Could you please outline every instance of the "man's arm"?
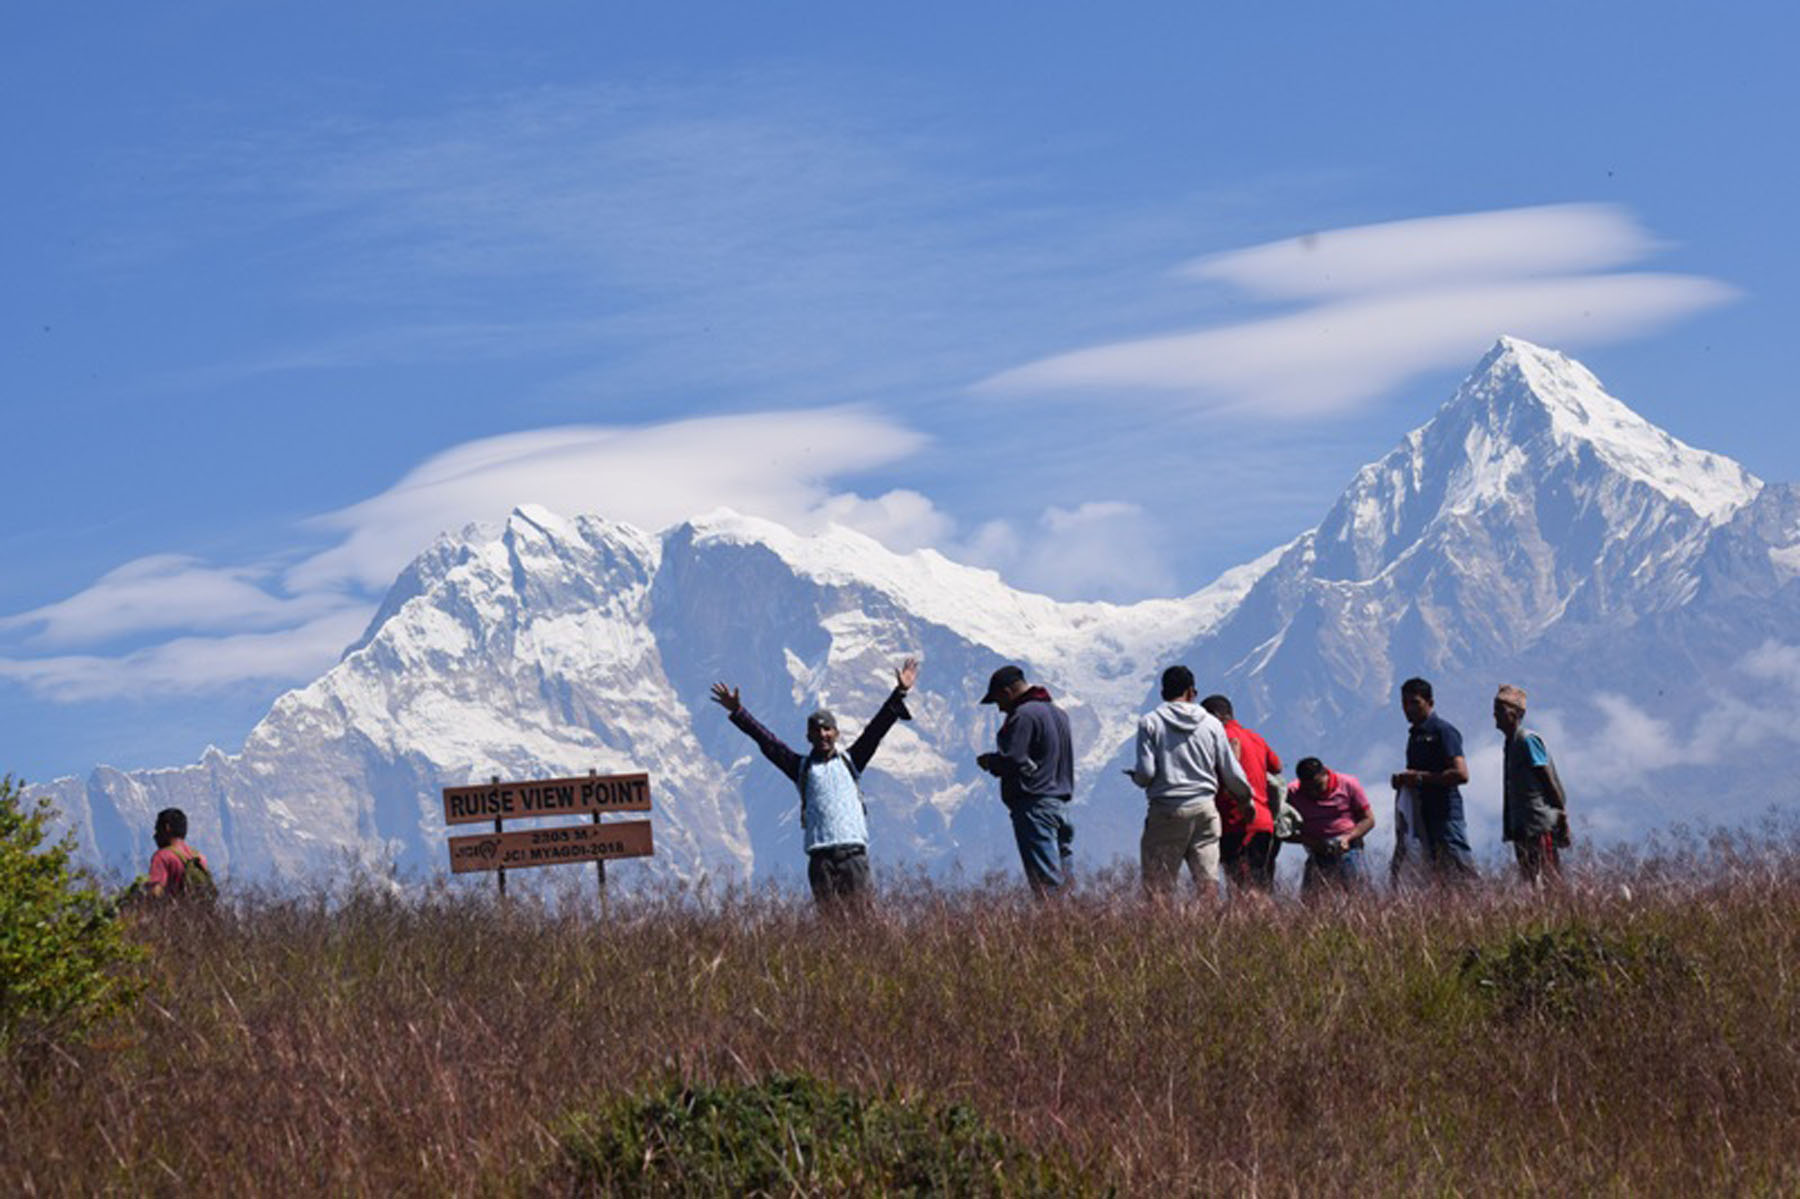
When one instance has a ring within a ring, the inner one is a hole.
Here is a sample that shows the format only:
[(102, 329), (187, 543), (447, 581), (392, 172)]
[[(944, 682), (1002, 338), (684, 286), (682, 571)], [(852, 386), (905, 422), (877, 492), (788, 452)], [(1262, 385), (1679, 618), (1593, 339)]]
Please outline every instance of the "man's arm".
[(907, 658), (896, 672), (896, 686), (848, 751), (854, 767), (859, 774), (866, 768), (883, 738), (897, 720), (911, 720), (911, 715), (904, 702), (906, 696), (916, 681), (918, 666), (917, 659)]
[(1549, 798), (1551, 806), (1559, 811), (1566, 811), (1566, 798), (1559, 776), (1553, 767), (1547, 750), (1538, 734), (1528, 733), (1525, 737), (1532, 767), (1544, 792)]
[(791, 780), (798, 779), (802, 757), (752, 717), (742, 705), (738, 690), (720, 682), (713, 685), (711, 698), (729, 711), (731, 723), (753, 739), (766, 758)]
[(1470, 777), (1460, 732), (1453, 726), (1440, 722), (1443, 749), (1450, 760), (1448, 769), (1436, 773), (1431, 784), (1442, 787), (1466, 785)]
[(1460, 755), (1452, 758), (1447, 770), (1437, 771), (1404, 770), (1392, 775), (1392, 785), (1395, 791), (1407, 786), (1442, 787), (1467, 785), (1470, 777), (1466, 758)]
[(1237, 744), (1228, 737), (1221, 727), (1215, 737), (1218, 762), (1217, 772), (1219, 784), (1233, 799), (1240, 815), (1246, 824), (1254, 822), (1255, 816), (1254, 792), (1243, 770), (1239, 757)]
[(163, 896), (170, 882), (171, 876), (166, 857), (160, 849), (152, 858), (149, 868), (147, 883), (149, 892), (154, 898)]
[(1353, 828), (1336, 840), (1340, 850), (1347, 850), (1374, 829), (1376, 822), (1373, 809), (1359, 783), (1347, 779), (1345, 785), (1351, 803), (1352, 811), (1360, 810), (1362, 815)]
[(1153, 721), (1146, 717), (1140, 719), (1137, 729), (1135, 743), (1135, 766), (1126, 772), (1133, 783), (1141, 788), (1147, 789), (1154, 782), (1156, 774), (1155, 743), (1155, 731), (1159, 726)]
[(1014, 710), (1003, 724), (997, 738), (997, 752), (983, 753), (977, 760), (983, 769), (1003, 780), (1016, 779), (1033, 765), (1030, 751), (1033, 741), (1037, 738), (1042, 717), (1032, 709), (1042, 705), (1028, 704)]

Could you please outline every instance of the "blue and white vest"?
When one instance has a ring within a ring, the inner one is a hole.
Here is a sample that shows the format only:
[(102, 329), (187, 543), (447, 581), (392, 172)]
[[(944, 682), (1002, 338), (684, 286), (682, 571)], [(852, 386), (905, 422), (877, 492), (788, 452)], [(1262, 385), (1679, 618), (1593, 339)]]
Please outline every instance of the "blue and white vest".
[(800, 796), (801, 816), (806, 852), (846, 846), (866, 846), (868, 839), (865, 810), (856, 771), (848, 755), (839, 753), (822, 762), (809, 755), (803, 757), (796, 781)]

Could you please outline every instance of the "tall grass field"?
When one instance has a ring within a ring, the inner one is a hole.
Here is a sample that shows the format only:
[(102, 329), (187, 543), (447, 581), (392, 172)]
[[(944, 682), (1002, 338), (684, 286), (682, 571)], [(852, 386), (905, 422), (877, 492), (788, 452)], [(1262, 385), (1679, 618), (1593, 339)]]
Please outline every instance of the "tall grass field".
[(1718, 839), (1692, 853), (1593, 863), (1564, 890), (1536, 894), (1497, 879), (1462, 892), (1386, 896), (1307, 908), (1291, 900), (1147, 906), (1125, 874), (1091, 879), (1063, 903), (1035, 903), (1011, 880), (951, 889), (892, 875), (865, 916), (822, 918), (806, 900), (770, 892), (620, 897), (603, 913), (589, 903), (502, 902), (461, 883), (401, 896), (367, 884), (316, 896), (229, 894), (214, 910), (127, 912), (130, 937), (145, 947), (141, 997), (81, 1040), (14, 1046), (0, 1071), (0, 1191), (30, 1195), (179, 1194), (439, 1195), (628, 1194), (1800, 1194), (1800, 847), (1743, 851)]

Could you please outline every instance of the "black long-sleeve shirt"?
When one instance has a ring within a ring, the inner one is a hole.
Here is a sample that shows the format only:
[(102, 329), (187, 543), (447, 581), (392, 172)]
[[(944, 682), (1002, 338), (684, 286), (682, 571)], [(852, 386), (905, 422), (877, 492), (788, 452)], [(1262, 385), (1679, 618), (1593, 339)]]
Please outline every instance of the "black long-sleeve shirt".
[[(906, 690), (897, 686), (847, 751), (857, 775), (864, 771), (879, 745), (896, 720), (912, 720), (905, 703)], [(792, 781), (798, 782), (800, 770), (807, 755), (798, 753), (754, 718), (742, 705), (730, 715), (731, 722), (754, 740), (765, 757)]]

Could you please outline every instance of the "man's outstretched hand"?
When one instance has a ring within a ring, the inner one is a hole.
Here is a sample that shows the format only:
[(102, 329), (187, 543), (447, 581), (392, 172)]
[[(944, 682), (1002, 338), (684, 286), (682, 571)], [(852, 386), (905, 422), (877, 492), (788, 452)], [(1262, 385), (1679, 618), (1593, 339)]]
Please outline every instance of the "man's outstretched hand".
[(910, 691), (915, 684), (920, 664), (916, 658), (908, 657), (903, 662), (896, 672), (896, 681), (900, 689), (904, 691)]
[(711, 688), (711, 699), (725, 708), (728, 712), (735, 713), (740, 710), (741, 706), (740, 694), (738, 689), (729, 687), (723, 682), (717, 682)]

